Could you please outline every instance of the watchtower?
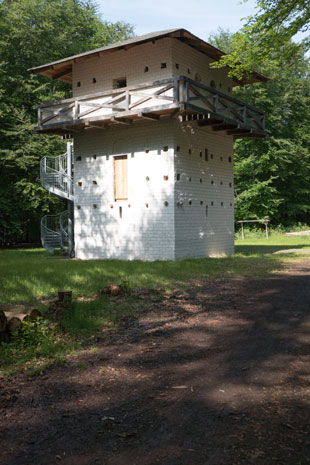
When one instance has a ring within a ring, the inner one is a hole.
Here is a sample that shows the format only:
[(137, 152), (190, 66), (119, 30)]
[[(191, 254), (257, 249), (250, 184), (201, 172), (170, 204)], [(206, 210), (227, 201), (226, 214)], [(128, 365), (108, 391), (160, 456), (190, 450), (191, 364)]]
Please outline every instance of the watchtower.
[(257, 73), (239, 80), (229, 78), (227, 68), (212, 69), (209, 64), (223, 55), (221, 51), (183, 29), (174, 29), (146, 35), (84, 53), (35, 68), (30, 71), (72, 84), (72, 98), (38, 107), (38, 133), (67, 135), (73, 139), (73, 156), (68, 146), (68, 155), (44, 160), (41, 164), (41, 176), (43, 185), (56, 195), (67, 196), (70, 213), (57, 222), (57, 228), (47, 227), (48, 217), (42, 227), (42, 241), (52, 251), (56, 243), (48, 245), (48, 235), (53, 231), (74, 245), (76, 258), (106, 258), (154, 260), (161, 259), (170, 260), (188, 257), (202, 257), (234, 253), (233, 143), (235, 138), (265, 137), (265, 113), (232, 97), (232, 86), (267, 81), (265, 77)]

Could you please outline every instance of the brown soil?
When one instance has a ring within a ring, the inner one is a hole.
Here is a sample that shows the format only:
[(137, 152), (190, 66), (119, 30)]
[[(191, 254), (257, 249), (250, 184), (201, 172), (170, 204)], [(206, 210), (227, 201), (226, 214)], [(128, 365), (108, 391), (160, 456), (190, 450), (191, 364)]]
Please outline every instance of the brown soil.
[(177, 292), (157, 302), (143, 294), (146, 311), (138, 321), (129, 323), (125, 331), (108, 346), (98, 342), (98, 352), (86, 350), (76, 358), (71, 357), (66, 365), (49, 371), (46, 376), (33, 379), (19, 377), (0, 387), (1, 465), (180, 465), (233, 465), (250, 464), (305, 465), (310, 463), (310, 428), (309, 413), (310, 391), (310, 260), (293, 265), (287, 273), (262, 279), (216, 280), (193, 283), (191, 292)]

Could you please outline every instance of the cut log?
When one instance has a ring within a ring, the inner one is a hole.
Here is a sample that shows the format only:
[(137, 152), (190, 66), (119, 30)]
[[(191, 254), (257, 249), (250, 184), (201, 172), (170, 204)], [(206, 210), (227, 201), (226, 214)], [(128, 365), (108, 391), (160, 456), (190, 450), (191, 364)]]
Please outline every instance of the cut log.
[(5, 311), (0, 310), (0, 332), (4, 332), (6, 330), (7, 322), (7, 318), (4, 312)]
[(14, 317), (10, 319), (7, 324), (7, 328), (9, 333), (12, 334), (17, 332), (21, 329), (22, 323), (20, 319), (16, 317)]
[(72, 290), (67, 290), (63, 291), (58, 291), (58, 299), (59, 301), (64, 303), (67, 304), (72, 302)]
[(30, 313), (30, 317), (31, 321), (35, 321), (36, 320), (42, 316), (41, 312), (37, 309), (33, 309)]

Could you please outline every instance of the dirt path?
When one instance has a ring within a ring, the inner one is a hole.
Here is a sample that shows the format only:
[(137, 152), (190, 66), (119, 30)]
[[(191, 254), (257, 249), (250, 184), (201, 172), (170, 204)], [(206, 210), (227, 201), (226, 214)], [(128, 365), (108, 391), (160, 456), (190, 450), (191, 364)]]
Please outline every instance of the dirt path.
[(69, 359), (67, 366), (50, 371), (47, 376), (32, 380), (20, 378), (13, 381), (10, 386), (3, 386), (0, 409), (0, 465), (7, 465), (181, 465), (229, 465), (252, 464), (303, 465), (310, 464), (310, 428), (309, 413), (310, 389), (310, 261), (304, 261), (293, 265), (287, 274), (275, 275), (265, 280), (215, 280), (197, 283), (189, 293), (178, 293), (160, 303), (154, 303), (139, 321), (129, 326), (117, 342), (107, 346), (100, 346), (97, 352), (87, 351), (77, 359)]

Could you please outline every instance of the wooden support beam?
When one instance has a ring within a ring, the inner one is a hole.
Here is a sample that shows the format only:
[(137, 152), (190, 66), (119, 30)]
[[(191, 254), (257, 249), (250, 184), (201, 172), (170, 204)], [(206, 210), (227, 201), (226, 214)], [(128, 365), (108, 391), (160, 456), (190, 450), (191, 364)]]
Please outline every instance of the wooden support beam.
[(55, 80), (65, 76), (72, 73), (72, 68), (70, 68), (72, 67), (68, 68), (64, 70), (59, 71), (59, 72), (52, 75), (52, 79)]
[(87, 121), (85, 123), (85, 129), (96, 128), (100, 129), (104, 129), (108, 126), (104, 123), (97, 122), (95, 123)]
[(112, 116), (110, 119), (111, 122), (114, 123), (118, 123), (126, 125), (128, 125), (132, 124), (132, 120), (125, 118)]
[(212, 128), (213, 131), (222, 131), (232, 129), (237, 129), (238, 126), (237, 125), (229, 124), (222, 124), (218, 125), (213, 125)]
[(218, 120), (211, 118), (209, 119), (207, 119), (198, 121), (198, 126), (208, 126), (218, 124), (223, 124), (223, 120)]
[(146, 112), (139, 112), (138, 115), (138, 117), (151, 120), (158, 120), (160, 119), (160, 115), (152, 113)]

